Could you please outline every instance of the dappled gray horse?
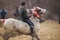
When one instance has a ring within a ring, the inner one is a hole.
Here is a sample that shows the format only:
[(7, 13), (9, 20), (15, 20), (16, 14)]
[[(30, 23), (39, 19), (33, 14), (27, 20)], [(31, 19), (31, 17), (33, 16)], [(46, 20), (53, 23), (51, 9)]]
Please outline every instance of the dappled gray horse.
[[(39, 40), (40, 40), (38, 35), (39, 29), (40, 26), (38, 21), (36, 21), (36, 20), (33, 16), (30, 18), (31, 20), (34, 24), (34, 33), (32, 33), (34, 35), (29, 34), (31, 33), (30, 29), (30, 26), (26, 23), (21, 20), (18, 20), (13, 18), (5, 19), (4, 25), (2, 26), (6, 29), (4, 30), (10, 30), (8, 32), (14, 31), (18, 31), (20, 33), (28, 35), (26, 34), (28, 34), (35, 37)], [(8, 40), (8, 38), (6, 38), (7, 34), (7, 32), (4, 37), (6, 39), (4, 40)]]
[[(18, 33), (29, 34), (30, 36), (30, 28), (28, 24), (20, 20), (17, 20), (13, 18), (8, 18), (10, 19), (6, 19), (6, 21), (4, 23), (4, 27), (6, 30), (10, 30), (8, 32), (10, 31), (14, 31), (18, 30), (20, 32)], [(38, 22), (34, 19), (35, 20), (32, 19), (33, 22), (35, 26), (34, 27), (34, 31), (35, 37), (39, 38), (38, 37), (38, 35), (39, 27), (40, 27)], [(6, 36), (6, 35), (5, 34), (5, 36)], [(33, 34), (33, 36), (34, 36), (34, 35)]]

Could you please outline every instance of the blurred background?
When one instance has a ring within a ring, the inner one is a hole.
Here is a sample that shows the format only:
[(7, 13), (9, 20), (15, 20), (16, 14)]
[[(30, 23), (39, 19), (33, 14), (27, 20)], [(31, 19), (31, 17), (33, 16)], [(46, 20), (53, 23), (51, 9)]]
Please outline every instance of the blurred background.
[(0, 10), (2, 8), (6, 9), (8, 13), (7, 14), (6, 18), (13, 17), (12, 13), (13, 15), (13, 10), (17, 7), (19, 7), (21, 2), (23, 1), (26, 2), (26, 3), (29, 9), (30, 8), (36, 5), (37, 5), (42, 8), (45, 8), (47, 11), (45, 18), (47, 18), (58, 21), (59, 19), (60, 7), (60, 0), (0, 0)]
[[(59, 25), (60, 21), (60, 0), (4, 0), (0, 0), (0, 9), (6, 9), (7, 10), (7, 14), (6, 18), (10, 18), (13, 17), (13, 13), (16, 7), (18, 7), (18, 9), (22, 1), (23, 2), (24, 1), (24, 3), (25, 1), (28, 7), (26, 8), (32, 8), (34, 6), (38, 5), (38, 6), (47, 10), (45, 14), (45, 17), (44, 18), (49, 20), (44, 21), (46, 22), (40, 23), (40, 30), (39, 35), (41, 40), (60, 40), (60, 23)], [(12, 37), (8, 40), (19, 40), (17, 39), (22, 40), (31, 40), (31, 37), (26, 35), (25, 36), (21, 36), (18, 35), (18, 34), (18, 33), (15, 32), (9, 35), (14, 35), (12, 36), (17, 35), (18, 36)], [(4, 29), (0, 27), (0, 34), (4, 34), (5, 32), (5, 30)], [(3, 40), (3, 38), (4, 37), (0, 36), (0, 40)], [(0, 16), (1, 16), (1, 15), (0, 14)]]

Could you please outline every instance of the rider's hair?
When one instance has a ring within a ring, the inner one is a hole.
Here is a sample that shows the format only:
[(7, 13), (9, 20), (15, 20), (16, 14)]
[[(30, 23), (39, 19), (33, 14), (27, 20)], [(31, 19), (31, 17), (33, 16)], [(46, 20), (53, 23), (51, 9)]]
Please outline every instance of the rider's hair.
[(22, 2), (21, 5), (24, 6), (25, 4), (25, 2)]

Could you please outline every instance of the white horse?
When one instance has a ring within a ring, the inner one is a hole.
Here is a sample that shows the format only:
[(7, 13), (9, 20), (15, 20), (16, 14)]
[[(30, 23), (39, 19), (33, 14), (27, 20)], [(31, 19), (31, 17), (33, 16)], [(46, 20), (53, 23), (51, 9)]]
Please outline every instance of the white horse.
[[(36, 21), (36, 18), (35, 20), (33, 16), (30, 18), (31, 20), (34, 24), (34, 33), (32, 33), (33, 35), (29, 34), (31, 33), (30, 31), (30, 26), (26, 23), (21, 20), (18, 20), (13, 18), (5, 19), (4, 25), (2, 26), (6, 29), (4, 30), (8, 30), (8, 32), (14, 31), (18, 31), (20, 33), (28, 35), (26, 34), (28, 34), (35, 37), (39, 40), (40, 40), (38, 35), (40, 24), (39, 26), (39, 22)], [(4, 35), (5, 40), (8, 40), (8, 38), (6, 38), (7, 34)]]
[[(30, 26), (26, 23), (20, 20), (17, 20), (13, 18), (8, 18), (10, 19), (6, 19), (3, 26), (4, 26), (5, 29), (9, 31), (7, 32), (15, 31), (19, 31), (19, 33), (25, 34), (29, 34), (29, 36), (31, 32), (30, 31)], [(40, 27), (38, 22), (37, 24), (37, 21), (32, 19), (32, 23), (33, 22), (35, 26), (34, 27), (34, 33), (38, 39), (38, 34), (39, 28)], [(5, 36), (6, 36), (6, 35), (5, 34)], [(33, 34), (33, 36), (34, 36), (34, 35)]]

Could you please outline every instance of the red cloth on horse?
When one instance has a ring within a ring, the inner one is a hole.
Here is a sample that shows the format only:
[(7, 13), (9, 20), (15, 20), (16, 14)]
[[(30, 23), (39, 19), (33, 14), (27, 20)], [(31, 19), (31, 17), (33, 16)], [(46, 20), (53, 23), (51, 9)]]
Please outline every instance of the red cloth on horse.
[(5, 20), (6, 19), (2, 19), (2, 26), (4, 24)]
[(38, 10), (36, 10), (38, 9), (34, 10), (35, 12), (34, 14), (37, 18), (41, 18), (40, 17)]

